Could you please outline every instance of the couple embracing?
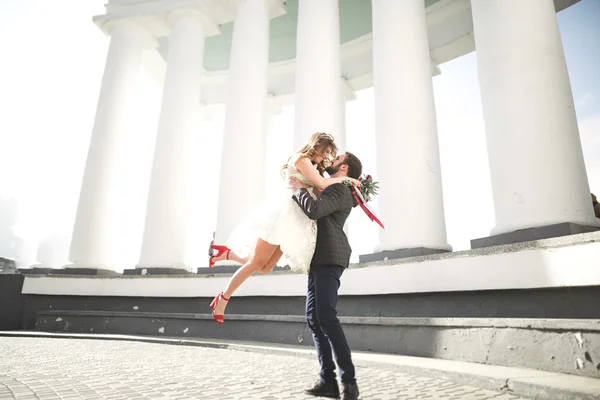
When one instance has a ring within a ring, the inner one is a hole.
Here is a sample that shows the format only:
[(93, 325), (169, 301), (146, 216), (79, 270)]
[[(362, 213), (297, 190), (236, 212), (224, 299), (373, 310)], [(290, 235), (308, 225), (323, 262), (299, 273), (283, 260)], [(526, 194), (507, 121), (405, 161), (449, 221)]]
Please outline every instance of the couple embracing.
[(359, 392), (350, 350), (343, 330), (338, 319), (336, 310), (341, 276), (349, 264), (351, 249), (343, 227), (352, 209), (358, 204), (367, 211), (362, 203), (377, 187), (369, 180), (361, 179), (362, 165), (359, 158), (348, 152), (337, 156), (337, 147), (332, 136), (325, 133), (314, 133), (304, 147), (294, 154), (282, 168), (282, 174), (287, 186), (280, 197), (274, 199), (240, 224), (233, 232), (226, 246), (213, 245), (218, 254), (210, 258), (211, 267), (215, 262), (227, 259), (244, 264), (232, 277), (224, 291), (218, 294), (211, 304), (214, 319), (220, 324), (224, 324), (224, 312), (231, 295), (253, 272), (269, 273), (282, 258), (294, 269), (304, 269), (308, 274), (306, 305), (306, 315), (321, 367), (320, 378), (314, 386), (304, 392), (309, 395), (337, 398), (341, 395), (336, 378), (334, 356), (338, 367), (343, 388), (342, 400), (357, 399)]

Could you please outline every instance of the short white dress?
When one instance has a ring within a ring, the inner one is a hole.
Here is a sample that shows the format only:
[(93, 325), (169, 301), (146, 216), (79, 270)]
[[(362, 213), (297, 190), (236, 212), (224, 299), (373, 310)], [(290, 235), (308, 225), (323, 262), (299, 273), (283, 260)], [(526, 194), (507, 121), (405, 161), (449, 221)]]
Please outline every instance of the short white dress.
[(284, 178), (281, 190), (269, 196), (261, 206), (247, 217), (235, 228), (227, 242), (228, 247), (234, 252), (242, 257), (250, 255), (254, 250), (258, 237), (271, 244), (280, 246), (283, 256), (278, 265), (289, 265), (293, 270), (298, 271), (308, 272), (315, 249), (317, 233), (317, 222), (308, 218), (292, 197), (293, 191), (287, 187), (287, 182), (290, 177), (295, 177), (305, 184), (310, 186), (307, 190), (314, 199), (313, 184), (301, 173), (295, 168), (294, 163), (290, 159)]

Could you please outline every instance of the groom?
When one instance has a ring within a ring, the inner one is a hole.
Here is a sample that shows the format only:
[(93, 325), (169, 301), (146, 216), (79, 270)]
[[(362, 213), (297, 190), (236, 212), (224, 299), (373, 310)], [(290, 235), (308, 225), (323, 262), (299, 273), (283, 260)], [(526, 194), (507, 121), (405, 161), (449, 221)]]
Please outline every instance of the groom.
[[(354, 202), (350, 187), (340, 183), (331, 185), (325, 189), (318, 200), (314, 200), (300, 181), (292, 180), (289, 185), (294, 189), (294, 199), (310, 219), (317, 220), (318, 229), (315, 252), (311, 262), (308, 283), (306, 306), (306, 315), (309, 327), (313, 334), (313, 338), (321, 367), (320, 378), (313, 387), (304, 392), (309, 395), (325, 397), (338, 398), (340, 394), (335, 372), (332, 349), (338, 366), (343, 387), (342, 400), (357, 400), (359, 392), (355, 377), (355, 370), (351, 357), (351, 353), (345, 335), (338, 319), (336, 309), (341, 275), (348, 266), (351, 252), (348, 240), (343, 230), (344, 224), (352, 209)], [(344, 176), (358, 179), (362, 173), (362, 164), (356, 156), (348, 152), (337, 157), (326, 171), (332, 177)]]

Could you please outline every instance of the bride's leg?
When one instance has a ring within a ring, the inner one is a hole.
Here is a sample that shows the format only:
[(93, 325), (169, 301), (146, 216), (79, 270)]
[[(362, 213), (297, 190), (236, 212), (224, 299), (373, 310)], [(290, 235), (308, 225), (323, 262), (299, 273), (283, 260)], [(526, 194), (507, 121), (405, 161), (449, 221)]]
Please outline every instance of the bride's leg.
[[(231, 278), (227, 285), (226, 289), (223, 291), (223, 295), (228, 298), (236, 291), (246, 279), (265, 266), (279, 247), (277, 245), (273, 245), (261, 239), (258, 239), (255, 249), (249, 260), (240, 268), (236, 272)], [(220, 300), (214, 310), (215, 314), (222, 315), (227, 305), (227, 301)]]
[(248, 262), (250, 258), (249, 256), (243, 257), (240, 256), (233, 252), (230, 252), (229, 255), (229, 260), (231, 260), (241, 264), (244, 264)]
[(264, 267), (257, 271), (262, 274), (266, 274), (272, 271), (272, 269), (276, 266), (278, 261), (279, 261), (283, 254), (280, 248), (280, 246), (278, 246), (276, 250), (273, 254), (271, 258)]

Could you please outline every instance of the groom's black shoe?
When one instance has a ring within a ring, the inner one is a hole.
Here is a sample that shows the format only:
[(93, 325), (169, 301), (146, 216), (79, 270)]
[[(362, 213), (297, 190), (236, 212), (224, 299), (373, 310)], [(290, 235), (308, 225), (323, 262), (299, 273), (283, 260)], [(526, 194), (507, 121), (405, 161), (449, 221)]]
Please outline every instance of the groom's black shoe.
[(356, 383), (350, 384), (343, 383), (343, 391), (342, 395), (341, 400), (357, 400), (359, 395), (359, 391), (358, 387)]
[(335, 380), (327, 382), (321, 382), (320, 380), (315, 383), (313, 387), (305, 390), (304, 393), (310, 395), (315, 396), (332, 398), (336, 398), (336, 399), (340, 397), (339, 387), (337, 381)]

